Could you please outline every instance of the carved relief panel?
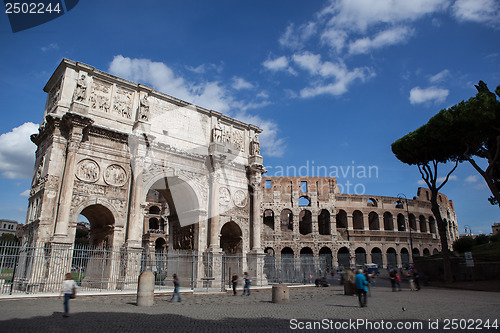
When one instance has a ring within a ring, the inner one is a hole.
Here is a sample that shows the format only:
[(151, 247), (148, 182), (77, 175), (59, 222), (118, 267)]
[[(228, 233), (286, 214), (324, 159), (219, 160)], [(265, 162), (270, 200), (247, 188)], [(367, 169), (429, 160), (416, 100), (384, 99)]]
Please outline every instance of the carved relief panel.
[(77, 165), (76, 170), (76, 177), (80, 180), (86, 182), (96, 182), (99, 178), (100, 173), (100, 169), (98, 165), (94, 160), (89, 159), (85, 159), (80, 161)]
[(120, 165), (114, 164), (107, 167), (104, 173), (104, 180), (108, 185), (117, 186), (122, 186), (126, 184), (127, 180), (127, 175), (125, 170)]
[(94, 78), (92, 90), (90, 97), (90, 106), (92, 110), (104, 112), (108, 113), (110, 108), (110, 104), (111, 84), (108, 83), (95, 78)]
[(133, 96), (134, 92), (130, 90), (121, 87), (117, 87), (116, 92), (114, 98), (113, 107), (114, 111), (124, 118), (131, 119), (132, 113), (132, 108)]
[(225, 125), (218, 121), (216, 125), (212, 130), (212, 142), (233, 147), (240, 151), (244, 152), (244, 131), (237, 129), (232, 128), (231, 126)]
[(62, 81), (61, 77), (50, 91), (49, 91), (48, 95), (46, 108), (47, 112), (50, 112), (57, 104), (57, 103), (60, 99)]

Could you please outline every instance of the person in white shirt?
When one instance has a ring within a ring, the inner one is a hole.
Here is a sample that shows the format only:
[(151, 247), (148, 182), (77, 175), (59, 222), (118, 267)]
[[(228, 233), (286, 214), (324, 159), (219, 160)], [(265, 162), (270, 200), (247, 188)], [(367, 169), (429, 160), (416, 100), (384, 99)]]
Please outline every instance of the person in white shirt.
[(61, 293), (60, 292), (59, 299), (63, 294), (64, 296), (64, 312), (63, 316), (65, 317), (69, 317), (69, 299), (75, 294), (77, 286), (76, 282), (74, 281), (71, 273), (67, 273), (65, 276), (65, 280), (63, 281)]

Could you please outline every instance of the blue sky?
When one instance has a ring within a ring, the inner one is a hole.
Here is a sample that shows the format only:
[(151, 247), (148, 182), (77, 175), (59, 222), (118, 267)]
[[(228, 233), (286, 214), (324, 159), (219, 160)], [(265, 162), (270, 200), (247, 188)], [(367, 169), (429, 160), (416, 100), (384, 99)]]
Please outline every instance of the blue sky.
[[(247, 1), (123, 1), (82, 1), (71, 11), (52, 21), (22, 32), (12, 34), (6, 14), (0, 14), (0, 97), (2, 108), (0, 127), (0, 218), (14, 219), (24, 223), (33, 168), (35, 147), (29, 140), (29, 134), (34, 133), (42, 119), (46, 96), (42, 88), (63, 57), (82, 62), (133, 81), (143, 83), (170, 95), (260, 126), (264, 131), (261, 139), (265, 164), (269, 170), (268, 175), (319, 175), (337, 175), (344, 192), (393, 196), (403, 193), (412, 198), (421, 184), (418, 168), (401, 164), (389, 149), (392, 142), (423, 124), (438, 111), (475, 95), (474, 84), (483, 79), (493, 91), (500, 82), (500, 3), (495, 0), (423, 0)], [(468, 164), (461, 164), (442, 191), (455, 202), (460, 232), (469, 224), (474, 233), (490, 233), (492, 223), (500, 221), (498, 208), (486, 202), (490, 194), (481, 177)], [(372, 174), (359, 172), (372, 166)]]

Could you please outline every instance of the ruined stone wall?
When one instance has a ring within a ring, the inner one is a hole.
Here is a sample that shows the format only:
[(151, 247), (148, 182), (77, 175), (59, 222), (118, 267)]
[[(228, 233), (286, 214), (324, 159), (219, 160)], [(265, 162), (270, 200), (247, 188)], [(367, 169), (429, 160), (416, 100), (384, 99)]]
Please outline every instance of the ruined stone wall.
[[(408, 212), (405, 199), (394, 197), (362, 195), (340, 194), (335, 178), (319, 177), (263, 177), (261, 186), (263, 191), (262, 212), (262, 221), (263, 227), (262, 240), (263, 246), (269, 254), (279, 255), (293, 251), (294, 256), (309, 255), (318, 256), (331, 253), (335, 267), (339, 253), (350, 255), (352, 264), (357, 256), (362, 258), (364, 253), (368, 263), (376, 261), (384, 265), (391, 264), (391, 260), (396, 260), (398, 265), (404, 264), (410, 260), (410, 224), (414, 255), (429, 255), (440, 251), (440, 242), (430, 203), (425, 197), (425, 189), (419, 187), (418, 196), (408, 200)], [(449, 239), (454, 240), (458, 230), (453, 204), (445, 195), (440, 194), (442, 202), (441, 208), (450, 223)], [(305, 212), (310, 212), (311, 220), (309, 229), (300, 226), (304, 221)], [(393, 259), (387, 257), (387, 252), (396, 254)], [(378, 259), (372, 261), (372, 253), (380, 253), (375, 255)], [(324, 228), (325, 218), (330, 228)]]

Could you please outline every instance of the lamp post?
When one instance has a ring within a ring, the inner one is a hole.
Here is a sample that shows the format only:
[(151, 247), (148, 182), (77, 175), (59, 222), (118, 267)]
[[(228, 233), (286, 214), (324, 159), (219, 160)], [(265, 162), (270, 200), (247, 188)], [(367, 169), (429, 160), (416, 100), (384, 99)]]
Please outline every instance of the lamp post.
[(396, 202), (400, 205), (403, 205), (402, 199), (403, 200), (404, 198), (405, 202), (408, 222), (409, 232), (410, 251), (409, 256), (410, 254), (410, 263), (413, 263), (413, 245), (412, 234), (412, 230), (409, 218), (409, 213), (408, 202), (407, 198), (404, 193), (399, 193), (397, 196), (399, 200)]

